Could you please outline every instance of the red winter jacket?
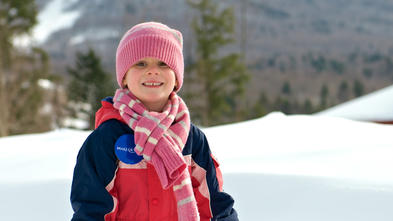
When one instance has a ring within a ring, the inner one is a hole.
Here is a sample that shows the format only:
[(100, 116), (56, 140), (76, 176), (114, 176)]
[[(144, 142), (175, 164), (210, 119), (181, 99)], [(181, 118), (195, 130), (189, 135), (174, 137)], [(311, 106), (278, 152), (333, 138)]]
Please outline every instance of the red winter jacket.
[[(81, 220), (130, 221), (178, 221), (176, 202), (172, 188), (163, 189), (153, 166), (143, 160), (136, 164), (127, 164), (118, 160), (114, 152), (114, 144), (121, 135), (134, 133), (124, 122), (117, 110), (113, 108), (112, 101), (110, 97), (102, 102), (102, 108), (96, 113), (96, 129), (87, 139), (80, 150), (74, 172), (71, 195), (71, 200), (74, 211), (73, 221)], [(234, 202), (231, 196), (222, 191), (222, 176), (217, 162), (212, 155), (205, 136), (196, 126), (191, 125), (189, 136), (183, 151), (183, 155), (188, 164), (195, 196), (200, 214), (201, 221), (213, 220), (228, 221), (238, 221), (237, 214), (233, 207)]]

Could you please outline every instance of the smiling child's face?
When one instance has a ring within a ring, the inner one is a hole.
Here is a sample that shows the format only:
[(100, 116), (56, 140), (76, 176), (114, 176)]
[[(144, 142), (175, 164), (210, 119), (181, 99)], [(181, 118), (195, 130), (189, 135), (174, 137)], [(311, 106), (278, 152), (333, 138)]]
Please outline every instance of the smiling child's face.
[(128, 87), (128, 88), (146, 107), (150, 111), (161, 112), (168, 100), (169, 96), (174, 89), (177, 83), (175, 74), (173, 70), (163, 62), (155, 58), (147, 57), (136, 62), (128, 71), (125, 76), (123, 80), (123, 85)]

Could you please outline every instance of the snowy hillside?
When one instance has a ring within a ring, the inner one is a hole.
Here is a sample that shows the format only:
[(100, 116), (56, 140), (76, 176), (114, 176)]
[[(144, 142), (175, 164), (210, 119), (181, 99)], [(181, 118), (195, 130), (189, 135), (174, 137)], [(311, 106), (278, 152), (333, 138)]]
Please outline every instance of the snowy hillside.
[[(318, 116), (286, 116), (280, 113), (273, 113), (263, 118), (236, 124), (203, 129), (207, 136), (213, 152), (219, 160), (224, 174), (224, 190), (236, 198), (235, 206), (242, 221), (257, 221), (261, 220), (278, 221), (313, 221), (317, 220), (342, 221), (393, 221), (393, 179), (392, 170), (393, 142), (392, 138), (393, 126), (358, 122), (343, 119)], [(72, 215), (69, 199), (70, 185), (75, 159), (79, 148), (89, 133), (66, 129), (62, 129), (48, 133), (0, 138), (0, 220), (69, 220)]]
[[(45, 6), (44, 10), (39, 13), (38, 18), (38, 25), (35, 27), (33, 35), (38, 42), (39, 43), (43, 43), (50, 35), (56, 31), (73, 26), (75, 22), (80, 16), (80, 12), (75, 10), (72, 11), (68, 10), (64, 10), (75, 2), (75, 0), (70, 1), (56, 0), (52, 0)], [(54, 23), (54, 18), (56, 19)]]
[(320, 112), (315, 115), (326, 116), (341, 117), (356, 120), (368, 121), (381, 122), (393, 122), (393, 85), (392, 85), (376, 91), (360, 97), (338, 105), (336, 106)]

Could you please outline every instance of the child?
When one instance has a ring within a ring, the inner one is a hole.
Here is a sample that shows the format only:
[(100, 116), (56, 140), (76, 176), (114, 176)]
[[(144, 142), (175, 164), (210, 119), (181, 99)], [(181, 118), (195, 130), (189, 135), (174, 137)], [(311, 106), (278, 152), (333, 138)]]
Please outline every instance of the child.
[(177, 94), (182, 85), (184, 67), (182, 51), (182, 33), (161, 23), (149, 22), (136, 25), (126, 32), (119, 44), (116, 55), (116, 68), (117, 82), (121, 88), (116, 91), (114, 98), (107, 98), (102, 101), (102, 106), (96, 114), (96, 128), (88, 137), (79, 151), (72, 181), (71, 201), (74, 212), (72, 220), (139, 221), (205, 221), (209, 220), (232, 221), (238, 220), (236, 211), (232, 208), (234, 203), (232, 197), (222, 191), (222, 177), (217, 162), (212, 155), (205, 136), (196, 126), (190, 123), (190, 116), (186, 105)]

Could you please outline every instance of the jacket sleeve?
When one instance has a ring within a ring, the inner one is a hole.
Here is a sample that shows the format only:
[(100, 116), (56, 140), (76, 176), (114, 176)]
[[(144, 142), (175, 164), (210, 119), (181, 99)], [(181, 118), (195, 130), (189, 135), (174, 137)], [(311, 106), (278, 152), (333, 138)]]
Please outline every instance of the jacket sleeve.
[(233, 207), (234, 203), (234, 199), (227, 193), (223, 192), (222, 187), (222, 176), (220, 171), (218, 167), (218, 163), (212, 154), (208, 143), (206, 137), (201, 130), (194, 126), (190, 129), (193, 130), (192, 141), (192, 154), (194, 162), (200, 166), (204, 170), (205, 176), (210, 198), (210, 207), (212, 214), (213, 218), (210, 220), (219, 221), (238, 221), (238, 216), (236, 211)]
[(71, 193), (71, 202), (74, 213), (71, 221), (93, 221), (104, 220), (105, 214), (111, 212), (114, 206), (113, 199), (106, 189), (106, 187), (112, 180), (115, 174), (117, 167), (117, 159), (114, 153), (114, 146), (117, 136), (109, 131), (108, 124), (105, 123), (90, 134), (82, 146), (78, 154), (72, 182)]

